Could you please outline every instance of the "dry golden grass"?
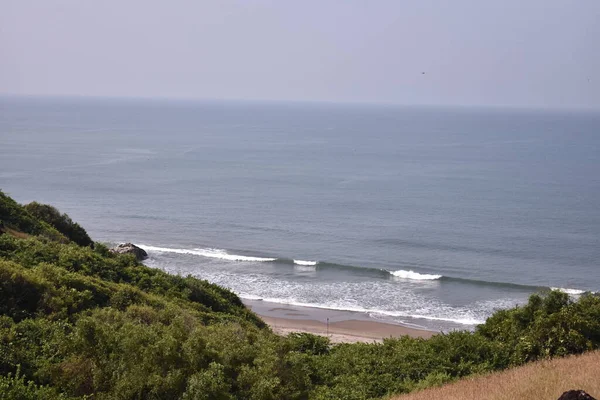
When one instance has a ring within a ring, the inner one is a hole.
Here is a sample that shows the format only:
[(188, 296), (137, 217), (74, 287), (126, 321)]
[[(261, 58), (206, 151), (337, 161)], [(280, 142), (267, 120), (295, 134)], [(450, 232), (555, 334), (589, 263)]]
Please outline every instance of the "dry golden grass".
[(467, 399), (504, 400), (526, 399), (547, 400), (557, 400), (563, 392), (573, 389), (582, 389), (594, 397), (600, 399), (600, 350), (583, 355), (539, 362), (501, 372), (488, 375), (464, 379), (457, 382), (439, 387), (389, 398), (392, 400), (463, 400)]
[(31, 236), (27, 234), (19, 231), (8, 228), (4, 228), (4, 231), (9, 234), (17, 238), (24, 239), (25, 239)]

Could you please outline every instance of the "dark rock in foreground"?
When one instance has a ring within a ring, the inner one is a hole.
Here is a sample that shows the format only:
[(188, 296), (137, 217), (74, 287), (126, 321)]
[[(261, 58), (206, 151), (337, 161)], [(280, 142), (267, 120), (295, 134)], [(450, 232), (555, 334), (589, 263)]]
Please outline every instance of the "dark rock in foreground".
[(560, 396), (558, 400), (596, 400), (596, 399), (582, 390), (570, 390), (565, 392)]
[(139, 247), (131, 243), (125, 243), (119, 245), (109, 251), (119, 254), (133, 254), (138, 260), (142, 260), (148, 257), (147, 253)]

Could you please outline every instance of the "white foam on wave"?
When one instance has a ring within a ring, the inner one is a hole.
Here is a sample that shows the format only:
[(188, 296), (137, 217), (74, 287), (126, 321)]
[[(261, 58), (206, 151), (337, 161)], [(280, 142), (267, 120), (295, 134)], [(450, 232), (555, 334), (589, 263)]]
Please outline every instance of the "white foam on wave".
[(398, 270), (396, 271), (389, 271), (390, 274), (396, 277), (404, 279), (417, 280), (436, 280), (442, 278), (442, 275), (430, 274), (422, 274), (415, 272), (411, 270)]
[(260, 262), (268, 262), (277, 260), (277, 258), (271, 258), (247, 256), (241, 255), (229, 254), (224, 250), (207, 248), (203, 249), (199, 248), (193, 249), (184, 249), (160, 247), (139, 244), (139, 247), (150, 253), (153, 252), (185, 254), (195, 255), (203, 257), (214, 258), (231, 261)]
[(317, 265), (317, 261), (313, 261), (297, 260), (295, 259), (293, 260), (294, 264), (302, 266), (315, 266)]
[(566, 288), (551, 287), (551, 290), (555, 291), (559, 291), (570, 295), (580, 295), (586, 292), (585, 290), (576, 289)]
[(249, 300), (259, 301), (263, 300), (262, 297), (250, 294), (239, 294), (239, 298), (240, 297), (244, 299)]
[(483, 320), (472, 318), (462, 318), (440, 317), (408, 313), (404, 312), (375, 309), (369, 309), (357, 306), (339, 306), (331, 304), (319, 304), (300, 302), (289, 299), (261, 297), (253, 295), (241, 294), (239, 296), (244, 299), (295, 306), (302, 307), (341, 311), (358, 312), (377, 316), (398, 317), (420, 319), (439, 321), (450, 322), (463, 325), (478, 325), (486, 322)]

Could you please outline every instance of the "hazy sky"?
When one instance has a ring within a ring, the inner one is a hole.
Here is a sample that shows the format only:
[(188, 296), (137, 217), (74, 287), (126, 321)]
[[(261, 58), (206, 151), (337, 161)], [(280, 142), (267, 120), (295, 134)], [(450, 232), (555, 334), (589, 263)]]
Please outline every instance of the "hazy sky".
[(20, 94), (167, 97), (216, 99), (313, 100), (419, 104), (470, 104), (600, 108), (600, 0), (310, 0), (213, 0), (0, 0), (0, 93)]

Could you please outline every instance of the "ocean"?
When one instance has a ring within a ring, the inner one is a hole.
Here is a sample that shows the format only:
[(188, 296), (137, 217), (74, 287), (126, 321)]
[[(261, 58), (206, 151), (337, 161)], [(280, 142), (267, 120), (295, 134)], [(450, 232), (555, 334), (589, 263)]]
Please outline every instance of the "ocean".
[(172, 273), (199, 277), (229, 288), (245, 299), (341, 311), (358, 311), (380, 320), (437, 330), (471, 329), (498, 309), (521, 305), (533, 293), (559, 289), (576, 297), (585, 291), (600, 291), (600, 112), (485, 108), (416, 107), (304, 103), (228, 102), (69, 98), (0, 97), (0, 188), (21, 203), (37, 201), (54, 205), (80, 223), (96, 241), (112, 244), (128, 241), (142, 246), (150, 254), (146, 264)]

